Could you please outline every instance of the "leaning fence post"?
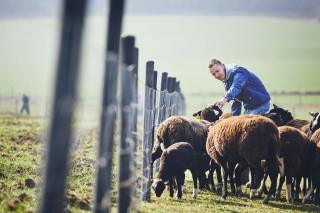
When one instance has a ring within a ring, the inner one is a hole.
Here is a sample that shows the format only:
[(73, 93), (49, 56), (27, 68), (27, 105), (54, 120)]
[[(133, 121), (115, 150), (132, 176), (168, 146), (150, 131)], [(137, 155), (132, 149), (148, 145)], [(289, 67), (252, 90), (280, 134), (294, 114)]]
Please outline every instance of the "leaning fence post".
[(124, 4), (124, 0), (109, 0), (109, 9), (107, 42), (105, 68), (102, 109), (100, 120), (99, 151), (98, 149), (99, 155), (97, 161), (97, 176), (95, 198), (95, 213), (104, 212), (108, 212), (111, 205), (111, 180), (113, 151), (114, 123), (116, 116), (117, 107), (116, 98), (116, 94), (118, 74), (119, 54), (119, 47)]
[[(134, 59), (133, 80), (133, 90), (135, 91), (133, 99), (134, 104), (133, 113), (133, 124), (132, 131), (133, 149), (132, 158), (131, 162), (133, 163), (134, 170), (133, 168), (133, 179), (136, 180), (137, 176), (137, 136), (138, 132), (137, 128), (138, 114), (138, 63), (139, 53), (139, 49), (135, 47), (134, 50), (134, 56), (133, 54)], [(136, 181), (133, 188), (133, 192), (132, 193), (136, 201), (137, 199), (137, 181)], [(132, 209), (137, 210), (137, 205), (134, 205)], [(136, 202), (133, 203), (136, 204)]]
[[(163, 74), (162, 72), (161, 81), (160, 95), (159, 100), (159, 108), (157, 124), (159, 126), (166, 118), (166, 109), (165, 100), (167, 85), (168, 73), (164, 72)], [(155, 162), (155, 171), (158, 172), (159, 170), (160, 165), (160, 161), (158, 158)]]
[(167, 118), (171, 117), (172, 114), (171, 113), (172, 110), (171, 109), (172, 105), (171, 100), (171, 91), (172, 79), (173, 81), (172, 77), (168, 77), (167, 86), (166, 101), (166, 107), (167, 105), (166, 112), (166, 116)]
[(142, 200), (145, 201), (150, 201), (151, 171), (151, 154), (152, 146), (151, 148), (152, 142), (152, 105), (153, 91), (152, 91), (154, 80), (154, 76), (153, 78), (154, 72), (154, 62), (149, 60), (146, 64), (146, 80), (145, 93), (144, 116), (144, 126), (143, 133), (144, 131), (143, 138), (142, 149), (143, 153), (142, 172)]
[(51, 124), (48, 139), (48, 146), (47, 161), (45, 177), (45, 182), (43, 192), (43, 197), (40, 212), (49, 213), (64, 212), (65, 190), (65, 182), (67, 174), (69, 149), (70, 145), (71, 125), (74, 107), (74, 103), (76, 99), (76, 94), (75, 90), (78, 76), (78, 70), (83, 24), (85, 12), (86, 0), (65, 0), (64, 3), (63, 19), (60, 45), (60, 49), (57, 72), (53, 106), (51, 118)]
[(133, 159), (131, 156), (134, 149), (133, 147), (134, 145), (132, 135), (132, 130), (133, 124), (129, 122), (132, 121), (132, 112), (133, 110), (132, 105), (134, 101), (135, 92), (134, 89), (134, 72), (133, 74), (134, 62), (133, 58), (134, 50), (134, 36), (128, 36), (123, 38), (122, 39), (122, 45), (121, 78), (121, 90), (120, 111), (121, 115), (120, 128), (120, 144), (119, 183), (118, 211), (119, 213), (126, 212), (130, 212), (131, 199), (132, 193), (132, 186), (134, 186), (135, 179), (133, 177), (133, 168), (129, 167), (134, 165), (129, 161)]

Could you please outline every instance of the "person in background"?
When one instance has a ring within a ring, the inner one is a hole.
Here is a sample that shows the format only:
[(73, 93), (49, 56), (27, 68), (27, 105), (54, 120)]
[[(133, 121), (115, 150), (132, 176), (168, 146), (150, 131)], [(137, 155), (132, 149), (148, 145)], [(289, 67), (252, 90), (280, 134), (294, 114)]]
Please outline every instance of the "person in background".
[(22, 99), (23, 105), (20, 111), (20, 114), (22, 114), (25, 109), (28, 115), (30, 114), (29, 107), (29, 97), (27, 95), (23, 94)]
[[(211, 75), (212, 75), (218, 80), (222, 81), (226, 92), (225, 96), (221, 99), (215, 102), (214, 105), (218, 106), (219, 108), (223, 108), (227, 102), (232, 101), (231, 110), (231, 115), (234, 116), (240, 115), (242, 110), (242, 104), (244, 109), (243, 114), (261, 114), (269, 112), (270, 102), (270, 96), (265, 87), (259, 78), (254, 74), (246, 69), (235, 64), (226, 65), (222, 63), (217, 59), (213, 59), (209, 61), (208, 69)], [(242, 175), (242, 184), (248, 183), (249, 179), (249, 169), (246, 169)]]

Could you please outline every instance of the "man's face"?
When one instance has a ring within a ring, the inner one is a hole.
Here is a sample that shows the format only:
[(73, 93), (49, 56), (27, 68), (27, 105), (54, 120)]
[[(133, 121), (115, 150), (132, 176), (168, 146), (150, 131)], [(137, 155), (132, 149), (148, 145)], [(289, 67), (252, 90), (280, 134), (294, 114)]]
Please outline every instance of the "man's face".
[(215, 64), (215, 65), (210, 68), (209, 67), (209, 72), (217, 79), (221, 81), (225, 79), (225, 66), (224, 64), (220, 65), (221, 64)]

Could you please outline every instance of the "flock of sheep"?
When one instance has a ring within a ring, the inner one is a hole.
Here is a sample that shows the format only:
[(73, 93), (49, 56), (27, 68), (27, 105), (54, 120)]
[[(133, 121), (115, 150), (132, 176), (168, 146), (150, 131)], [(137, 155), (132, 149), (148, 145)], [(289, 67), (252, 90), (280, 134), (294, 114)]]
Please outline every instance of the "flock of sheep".
[[(320, 113), (309, 113), (312, 117), (311, 122), (304, 120), (294, 119), (289, 111), (275, 105), (268, 113), (261, 115), (254, 115), (226, 116), (218, 107), (209, 106), (193, 115), (200, 115), (200, 120), (178, 116), (172, 116), (159, 125), (157, 139), (152, 150), (152, 163), (160, 157), (160, 169), (156, 178), (152, 179), (152, 187), (155, 191), (156, 196), (160, 197), (166, 186), (170, 185), (170, 196), (173, 197), (173, 184), (177, 187), (176, 197), (180, 199), (184, 191), (185, 170), (190, 169), (193, 180), (193, 198), (197, 198), (199, 181), (199, 189), (210, 189), (210, 184), (213, 191), (222, 191), (222, 198), (226, 199), (228, 192), (227, 184), (230, 183), (231, 193), (242, 197), (241, 182), (241, 173), (249, 167), (251, 172), (251, 180), (247, 185), (250, 189), (250, 200), (256, 196), (261, 197), (263, 193), (267, 194), (262, 203), (268, 203), (272, 195), (276, 200), (280, 198), (280, 194), (283, 183), (286, 182), (286, 200), (291, 203), (299, 199), (299, 192), (303, 195), (303, 203), (312, 198), (315, 202), (319, 200), (320, 178)], [(213, 171), (216, 171), (218, 183), (216, 188), (213, 179)], [(268, 191), (265, 185), (265, 181), (269, 176), (271, 184)], [(303, 186), (300, 190), (300, 184), (303, 179)], [(221, 167), (223, 171), (223, 179), (221, 175)], [(209, 171), (208, 179), (205, 175)]]

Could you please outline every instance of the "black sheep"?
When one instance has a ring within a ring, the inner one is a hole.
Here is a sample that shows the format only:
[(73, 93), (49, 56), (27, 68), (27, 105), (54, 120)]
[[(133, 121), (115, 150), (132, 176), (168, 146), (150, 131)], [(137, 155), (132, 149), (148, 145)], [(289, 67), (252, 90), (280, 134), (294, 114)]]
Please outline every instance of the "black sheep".
[(177, 185), (177, 192), (176, 197), (180, 200), (182, 196), (182, 186), (184, 185), (185, 177), (185, 173), (184, 175), (185, 170), (189, 169), (192, 175), (194, 187), (193, 192), (193, 198), (196, 198), (198, 193), (197, 184), (197, 166), (195, 153), (192, 147), (189, 143), (185, 142), (179, 142), (172, 145), (168, 148), (164, 150), (161, 156), (160, 161), (160, 169), (158, 174), (156, 178), (152, 180), (152, 187), (155, 191), (157, 197), (160, 197), (165, 188), (166, 181), (169, 181), (170, 187), (170, 197), (173, 197), (173, 186), (172, 188), (173, 177), (177, 178), (176, 179)]

